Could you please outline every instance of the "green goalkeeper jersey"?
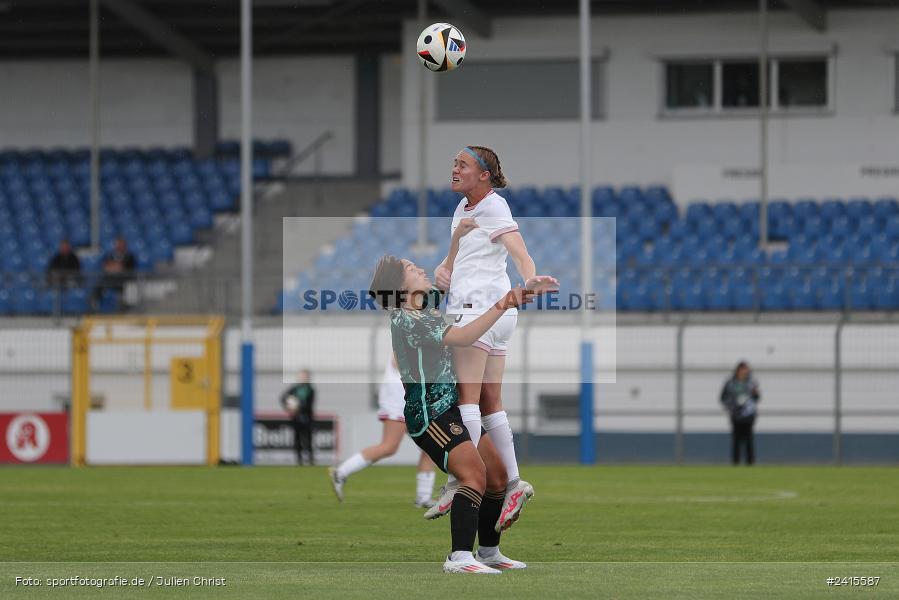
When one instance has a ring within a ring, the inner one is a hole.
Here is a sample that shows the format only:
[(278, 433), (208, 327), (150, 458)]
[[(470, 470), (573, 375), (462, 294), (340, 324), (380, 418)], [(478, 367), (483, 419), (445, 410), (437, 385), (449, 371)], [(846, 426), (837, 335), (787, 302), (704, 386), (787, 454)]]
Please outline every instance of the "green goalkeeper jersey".
[(390, 317), (392, 345), (405, 392), (404, 415), (408, 432), (414, 437), (422, 434), (431, 421), (454, 406), (458, 402), (457, 379), (453, 368), (451, 348), (443, 344), (443, 337), (451, 326), (447, 324), (441, 312), (434, 308), (425, 308), (421, 310), (394, 309)]

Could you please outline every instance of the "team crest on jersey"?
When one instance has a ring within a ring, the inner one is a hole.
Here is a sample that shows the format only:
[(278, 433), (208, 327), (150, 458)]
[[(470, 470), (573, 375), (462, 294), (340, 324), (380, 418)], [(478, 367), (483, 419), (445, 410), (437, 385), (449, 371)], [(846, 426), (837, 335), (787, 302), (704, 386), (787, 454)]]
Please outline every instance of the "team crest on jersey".
[(452, 434), (455, 435), (461, 435), (463, 432), (463, 428), (459, 425), (455, 423), (451, 423), (449, 427)]

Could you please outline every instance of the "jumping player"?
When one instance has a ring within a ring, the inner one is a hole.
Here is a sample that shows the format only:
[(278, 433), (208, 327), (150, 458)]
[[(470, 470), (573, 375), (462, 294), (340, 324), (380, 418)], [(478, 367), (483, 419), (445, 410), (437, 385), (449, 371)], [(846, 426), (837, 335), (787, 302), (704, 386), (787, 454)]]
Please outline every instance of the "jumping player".
[[(509, 291), (477, 319), (462, 327), (448, 326), (437, 306), (439, 293), (433, 287), (425, 272), (410, 261), (386, 255), (378, 264), (371, 286), (371, 294), (382, 307), (390, 310), (391, 337), (393, 349), (405, 388), (405, 423), (410, 436), (431, 458), (440, 469), (453, 475), (458, 483), (451, 502), (451, 551), (444, 564), (444, 572), (475, 573), (499, 573), (500, 569), (525, 568), (526, 564), (506, 558), (499, 551), (499, 534), (493, 526), (501, 510), (508, 479), (493, 443), (473, 444), (457, 407), (458, 389), (450, 347), (468, 347), (494, 325), (508, 309), (515, 308), (532, 300), (532, 292), (521, 287)], [(476, 534), (479, 538), (478, 560), (472, 553)], [(461, 236), (463, 227), (453, 236)]]
[[(387, 362), (378, 394), (378, 419), (383, 422), (382, 440), (379, 444), (368, 447), (352, 455), (337, 467), (329, 469), (329, 476), (336, 496), (342, 503), (344, 496), (343, 487), (350, 475), (396, 453), (405, 432), (405, 418), (403, 414), (404, 402), (404, 389), (392, 352)], [(432, 496), (435, 475), (432, 460), (422, 451), (418, 464), (416, 479), (416, 492), (415, 507), (430, 508), (434, 503)]]
[[(480, 146), (467, 146), (455, 156), (452, 172), (452, 190), (464, 195), (453, 215), (452, 228), (454, 232), (464, 219), (475, 219), (477, 226), (472, 233), (461, 238), (456, 253), (452, 250), (435, 272), (438, 289), (448, 290), (446, 313), (453, 316), (455, 327), (463, 327), (472, 322), (512, 288), (506, 270), (507, 257), (511, 257), (527, 288), (538, 294), (558, 289), (558, 281), (551, 276), (536, 276), (536, 268), (505, 199), (493, 190), (507, 185), (498, 157), (493, 150)], [(502, 511), (496, 525), (497, 532), (506, 529), (517, 519), (523, 506), (534, 493), (533, 486), (520, 478), (511, 429), (501, 401), (501, 389), (508, 344), (517, 323), (517, 310), (509, 310), (492, 327), (469, 346), (454, 348), (453, 355), (459, 381), (460, 411), (473, 442), (478, 443), (482, 426), (495, 445), (506, 467), (510, 481)], [(457, 481), (450, 477), (435, 506), (424, 513), (427, 519), (439, 518), (450, 509)]]

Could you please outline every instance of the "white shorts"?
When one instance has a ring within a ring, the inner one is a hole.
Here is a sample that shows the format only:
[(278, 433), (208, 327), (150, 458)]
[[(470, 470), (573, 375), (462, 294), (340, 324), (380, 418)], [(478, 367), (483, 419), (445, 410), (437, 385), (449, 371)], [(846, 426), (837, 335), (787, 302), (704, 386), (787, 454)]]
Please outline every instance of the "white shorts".
[[(496, 323), (483, 335), (471, 345), (487, 352), (489, 356), (506, 356), (509, 342), (514, 332), (517, 322), (517, 314), (506, 314), (498, 319)], [(450, 315), (453, 319), (453, 326), (457, 327), (461, 327), (466, 325), (477, 319), (481, 315), (473, 314), (466, 314), (462, 315)]]
[(380, 386), (378, 398), (378, 411), (377, 416), (380, 421), (388, 420), (401, 422), (405, 423), (404, 410), (405, 403), (404, 396), (404, 389), (402, 384), (389, 384), (385, 383)]

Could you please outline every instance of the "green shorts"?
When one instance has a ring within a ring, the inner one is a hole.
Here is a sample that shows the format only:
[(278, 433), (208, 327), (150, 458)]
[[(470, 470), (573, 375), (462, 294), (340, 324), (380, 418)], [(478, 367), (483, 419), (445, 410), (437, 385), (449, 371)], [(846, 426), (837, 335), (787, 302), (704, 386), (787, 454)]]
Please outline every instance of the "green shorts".
[(451, 450), (460, 444), (471, 439), (462, 419), (458, 406), (453, 406), (430, 423), (422, 434), (411, 439), (422, 449), (443, 472), (447, 472), (447, 466), (448, 456)]

